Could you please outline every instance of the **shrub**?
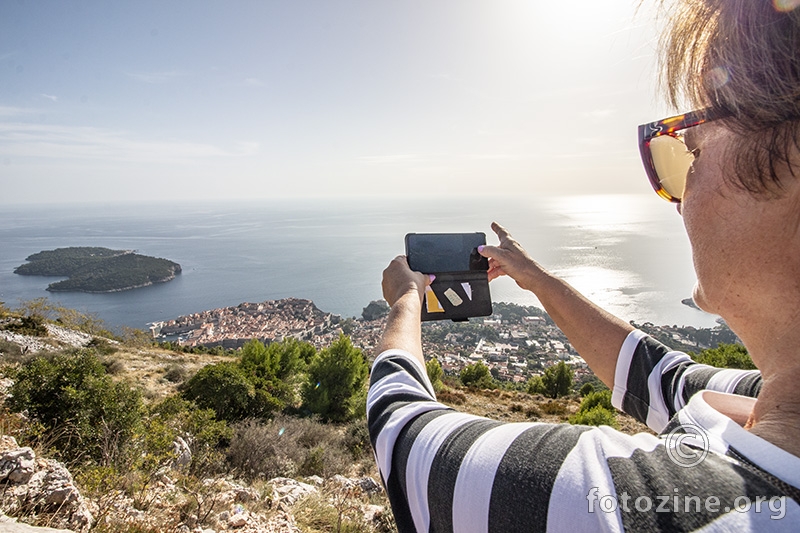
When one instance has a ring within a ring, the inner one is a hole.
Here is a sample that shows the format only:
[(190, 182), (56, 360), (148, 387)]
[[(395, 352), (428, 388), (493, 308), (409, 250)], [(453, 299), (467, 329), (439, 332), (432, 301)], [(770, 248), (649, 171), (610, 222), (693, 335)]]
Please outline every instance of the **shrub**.
[(531, 377), (528, 381), (528, 385), (527, 390), (528, 394), (545, 394), (545, 387), (541, 376), (537, 375)]
[[(276, 398), (282, 407), (295, 404), (297, 400), (296, 393), (296, 386), (300, 381), (309, 361), (313, 359), (316, 354), (316, 350), (311, 344), (299, 341), (293, 338), (288, 338), (278, 343), (273, 343), (267, 346), (256, 339), (251, 340), (242, 347), (239, 365), (255, 388), (270, 403), (269, 397)], [(258, 416), (254, 412), (251, 416)]]
[(606, 390), (587, 394), (583, 399), (579, 408), (578, 412), (582, 412), (587, 411), (598, 405), (613, 412), (614, 408), (611, 402), (611, 390)]
[(15, 343), (1, 339), (0, 340), (0, 356), (3, 356), (6, 362), (11, 361), (15, 361), (21, 356), (23, 352), (21, 347)]
[(584, 397), (591, 393), (593, 393), (595, 390), (594, 386), (590, 383), (584, 383), (581, 387), (579, 391), (580, 396)]
[(278, 415), (275, 419), (265, 422), (250, 419), (236, 424), (227, 455), (228, 463), (243, 476), (250, 479), (259, 478), (269, 479), (277, 476), (318, 475), (328, 477), (336, 473), (345, 473), (353, 461), (353, 457), (346, 447), (336, 428), (311, 420)]
[(696, 362), (722, 368), (730, 368), (751, 370), (756, 368), (746, 348), (739, 344), (728, 344), (720, 343), (717, 348), (704, 350), (697, 354), (691, 353), (689, 354)]
[(188, 376), (188, 372), (185, 366), (176, 363), (169, 366), (166, 370), (164, 374), (164, 378), (168, 381), (172, 383), (180, 383), (184, 381)]
[(560, 362), (545, 369), (543, 376), (541, 378), (544, 389), (544, 394), (549, 397), (554, 399), (569, 394), (572, 384), (574, 376), (574, 371), (563, 361)]
[(348, 337), (342, 335), (329, 347), (322, 350), (309, 364), (307, 380), (304, 384), (302, 390), (304, 404), (310, 411), (319, 415), (326, 421), (348, 421), (365, 415), (366, 385), (368, 374), (368, 364), (361, 350), (354, 347)]
[(252, 415), (251, 411), (255, 398), (255, 389), (248, 377), (237, 364), (224, 362), (204, 367), (181, 387), (185, 399), (195, 402), (199, 407), (212, 409), (215, 413), (217, 418), (228, 421), (241, 420)]
[(466, 396), (464, 393), (452, 390), (447, 388), (437, 392), (437, 400), (443, 403), (451, 404), (456, 405), (463, 405), (466, 401)]
[(99, 464), (108, 465), (120, 462), (128, 445), (141, 421), (143, 406), (139, 392), (123, 382), (113, 382), (93, 350), (80, 350), (35, 358), (26, 363), (16, 372), (14, 385), (10, 389), (11, 397), (7, 400), (10, 410), (18, 412), (27, 410), (29, 417), (43, 427), (43, 434), (33, 435), (34, 440), (52, 443), (64, 461), (73, 462), (87, 458)]
[(113, 375), (117, 375), (121, 374), (126, 371), (126, 367), (123, 361), (116, 359), (105, 359), (103, 362), (107, 373)]
[(343, 443), (345, 447), (351, 454), (354, 460), (362, 459), (367, 456), (371, 450), (370, 439), (367, 424), (362, 420), (351, 422), (345, 432), (343, 439)]
[(560, 401), (555, 401), (551, 400), (547, 402), (540, 405), (541, 412), (548, 415), (559, 416), (566, 414), (567, 410), (566, 406)]
[(311, 344), (292, 338), (287, 338), (282, 341), (265, 346), (261, 341), (254, 339), (248, 342), (242, 347), (240, 359), (241, 367), (248, 372), (263, 379), (271, 380), (276, 378), (285, 382), (305, 371), (307, 364), (316, 356), (316, 350)]
[(41, 337), (45, 337), (48, 335), (48, 331), (44, 324), (44, 320), (41, 316), (35, 315), (25, 316), (18, 319), (13, 319), (4, 326), (3, 329), (22, 335)]
[(426, 362), (426, 369), (428, 376), (435, 391), (440, 391), (444, 386), (443, 381), (442, 383), (443, 371), (441, 365), (437, 358), (433, 358)]
[(224, 470), (224, 451), (230, 443), (234, 431), (222, 420), (217, 420), (214, 411), (210, 409), (200, 409), (194, 404), (175, 395), (166, 398), (151, 408), (150, 416), (172, 430), (169, 448), (171, 452), (171, 443), (177, 436), (181, 436), (187, 443), (192, 454), (192, 461), (189, 467), (189, 473), (206, 477)]
[(602, 425), (606, 425), (617, 428), (616, 412), (611, 403), (611, 390), (604, 390), (597, 392), (593, 392), (586, 395), (582, 401), (577, 413), (570, 418), (569, 422), (573, 424), (592, 425), (597, 426)]
[(537, 407), (533, 406), (529, 406), (525, 411), (525, 415), (529, 418), (541, 418), (542, 414), (540, 410)]
[(577, 413), (568, 419), (571, 424), (599, 426), (604, 425), (616, 428), (618, 427), (616, 416), (616, 413), (607, 409), (600, 405), (597, 405), (586, 411)]
[(102, 338), (98, 337), (93, 337), (86, 346), (86, 347), (95, 349), (96, 352), (103, 355), (111, 355), (117, 352), (118, 348), (110, 343), (107, 339)]
[(481, 362), (477, 362), (468, 365), (461, 370), (460, 379), (463, 385), (484, 389), (493, 389), (497, 387), (487, 366)]

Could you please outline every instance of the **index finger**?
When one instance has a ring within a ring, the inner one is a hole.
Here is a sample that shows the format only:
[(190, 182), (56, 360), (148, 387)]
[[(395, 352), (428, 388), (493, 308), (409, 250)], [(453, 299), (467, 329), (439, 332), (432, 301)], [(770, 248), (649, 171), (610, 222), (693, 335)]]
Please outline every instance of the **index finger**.
[(502, 226), (496, 222), (492, 222), (491, 227), (501, 241), (511, 237), (511, 234)]

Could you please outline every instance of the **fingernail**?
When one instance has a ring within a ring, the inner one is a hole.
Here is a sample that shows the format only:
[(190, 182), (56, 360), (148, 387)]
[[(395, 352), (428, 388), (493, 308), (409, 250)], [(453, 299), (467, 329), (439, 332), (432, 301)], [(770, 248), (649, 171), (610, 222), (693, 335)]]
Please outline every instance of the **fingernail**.
[(482, 253), (483, 249), (484, 249), (484, 245), (479, 245), (477, 248), (478, 252), (481, 253)]
[(430, 274), (429, 276), (430, 282), (433, 282), (435, 280), (436, 276), (434, 274)]

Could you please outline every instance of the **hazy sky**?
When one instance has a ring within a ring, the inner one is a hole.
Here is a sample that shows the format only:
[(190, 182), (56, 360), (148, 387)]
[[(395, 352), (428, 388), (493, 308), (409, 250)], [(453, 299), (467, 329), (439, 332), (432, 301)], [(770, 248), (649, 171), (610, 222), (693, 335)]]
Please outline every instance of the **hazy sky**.
[(512, 194), (642, 192), (649, 190), (636, 149), (636, 126), (669, 113), (655, 92), (655, 28), (647, 12), (634, 13), (637, 0), (424, 0), (142, 1), (3, 0), (0, 4), (0, 203), (136, 200), (158, 197), (183, 201), (308, 195), (437, 194)]

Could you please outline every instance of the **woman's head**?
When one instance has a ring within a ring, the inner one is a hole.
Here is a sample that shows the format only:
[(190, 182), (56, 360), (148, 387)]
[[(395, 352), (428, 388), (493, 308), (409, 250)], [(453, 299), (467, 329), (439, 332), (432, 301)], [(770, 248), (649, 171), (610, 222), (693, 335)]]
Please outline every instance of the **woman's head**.
[(725, 174), (738, 185), (753, 193), (780, 194), (788, 179), (800, 178), (797, 154), (800, 147), (800, 0), (674, 0), (662, 45), (663, 61), (662, 79), (673, 105), (680, 106), (684, 97), (693, 108), (710, 108), (732, 115), (724, 124), (734, 133), (728, 152), (731, 170)]

